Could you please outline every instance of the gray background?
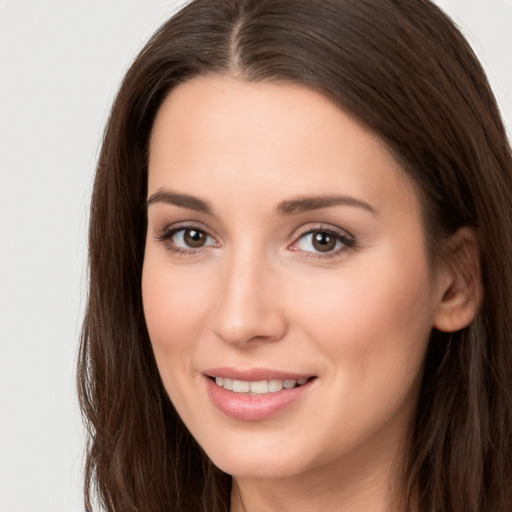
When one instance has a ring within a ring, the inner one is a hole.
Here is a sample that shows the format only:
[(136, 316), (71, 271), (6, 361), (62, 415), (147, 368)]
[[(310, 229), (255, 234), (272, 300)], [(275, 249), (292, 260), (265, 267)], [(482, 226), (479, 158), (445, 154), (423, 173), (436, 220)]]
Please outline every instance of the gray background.
[[(81, 472), (84, 438), (75, 396), (74, 372), (78, 337), (85, 298), (87, 207), (100, 137), (114, 93), (131, 60), (154, 30), (183, 2), (156, 0), (0, 0), (0, 512), (62, 512), (83, 510), (81, 494)], [(438, 0), (439, 4), (460, 23), (483, 62), (501, 106), (510, 134), (512, 129), (512, 0)]]

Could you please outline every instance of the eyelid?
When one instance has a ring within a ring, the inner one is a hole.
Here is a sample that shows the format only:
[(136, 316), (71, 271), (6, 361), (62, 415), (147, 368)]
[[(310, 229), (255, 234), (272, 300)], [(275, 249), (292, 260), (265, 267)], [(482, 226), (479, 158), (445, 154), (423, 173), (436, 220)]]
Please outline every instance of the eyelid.
[[(201, 222), (191, 221), (183, 221), (176, 223), (167, 225), (162, 229), (157, 231), (155, 235), (155, 239), (165, 244), (167, 249), (172, 252), (179, 255), (196, 255), (204, 252), (213, 247), (217, 247), (220, 245), (216, 236), (205, 226)], [(215, 242), (214, 243), (195, 248), (191, 247), (187, 248), (175, 245), (172, 241), (172, 237), (181, 231), (185, 231), (188, 230), (196, 230), (204, 233)]]
[(201, 231), (205, 233), (212, 238), (217, 241), (217, 236), (213, 234), (209, 228), (200, 222), (196, 221), (181, 221), (179, 222), (173, 223), (166, 225), (161, 229), (156, 230), (155, 238), (159, 240), (167, 239), (175, 233), (181, 230), (191, 229), (195, 229)]
[(345, 229), (336, 226), (331, 224), (321, 223), (309, 223), (304, 225), (297, 229), (293, 235), (294, 239), (296, 239), (307, 234), (318, 231), (326, 232), (349, 239), (355, 240), (355, 236)]
[[(298, 228), (292, 236), (294, 240), (287, 246), (289, 250), (296, 251), (306, 257), (313, 257), (325, 259), (332, 257), (338, 256), (345, 252), (355, 249), (357, 245), (356, 239), (350, 232), (335, 225), (322, 223), (318, 224), (313, 223), (309, 223)], [(217, 235), (212, 233), (210, 229), (200, 222), (196, 221), (182, 221), (176, 223), (167, 225), (155, 234), (155, 239), (166, 244), (167, 249), (174, 253), (181, 255), (192, 255), (202, 253), (212, 248), (220, 247)], [(317, 232), (322, 232), (334, 236), (343, 246), (328, 252), (302, 250), (296, 247), (300, 240), (306, 236)], [(181, 247), (172, 242), (172, 237), (177, 233), (183, 230), (193, 230), (195, 229), (204, 233), (213, 240), (214, 244), (209, 244), (196, 248)]]
[[(300, 227), (293, 235), (293, 242), (287, 247), (291, 250), (304, 253), (304, 256), (309, 257), (315, 257), (324, 259), (338, 256), (342, 253), (355, 249), (357, 245), (356, 237), (346, 230), (330, 224), (317, 224), (311, 223)], [(302, 238), (316, 232), (323, 232), (333, 236), (344, 245), (342, 247), (332, 251), (323, 253), (319, 251), (303, 251), (300, 249), (294, 248)]]

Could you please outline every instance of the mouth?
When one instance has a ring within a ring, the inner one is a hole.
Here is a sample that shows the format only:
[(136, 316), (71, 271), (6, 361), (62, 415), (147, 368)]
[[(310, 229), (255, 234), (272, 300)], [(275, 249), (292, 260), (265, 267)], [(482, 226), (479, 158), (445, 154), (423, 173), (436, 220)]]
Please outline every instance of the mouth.
[(204, 373), (208, 395), (213, 405), (225, 415), (237, 420), (246, 421), (255, 421), (264, 420), (278, 415), (294, 404), (298, 404), (310, 396), (316, 387), (317, 376), (309, 376), (302, 374), (297, 374), (278, 372), (263, 369), (239, 370), (232, 368), (218, 369)]
[(296, 379), (275, 379), (251, 381), (247, 380), (241, 380), (218, 376), (209, 376), (209, 379), (213, 381), (218, 386), (226, 390), (236, 393), (242, 393), (252, 395), (265, 395), (270, 393), (274, 393), (295, 388), (300, 387), (306, 384), (316, 377), (303, 377)]

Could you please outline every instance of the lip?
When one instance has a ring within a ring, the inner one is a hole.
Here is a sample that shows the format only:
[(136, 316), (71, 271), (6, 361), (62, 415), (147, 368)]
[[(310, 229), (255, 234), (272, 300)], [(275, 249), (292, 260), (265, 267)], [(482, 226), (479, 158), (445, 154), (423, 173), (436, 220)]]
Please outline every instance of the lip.
[(203, 373), (209, 377), (217, 377), (228, 378), (237, 380), (250, 381), (270, 380), (274, 379), (281, 380), (299, 380), (302, 378), (308, 378), (313, 376), (312, 374), (296, 373), (285, 372), (277, 370), (261, 368), (256, 368), (244, 369), (228, 367), (219, 367), (205, 370)]
[[(216, 368), (204, 372), (204, 378), (210, 400), (223, 414), (240, 421), (259, 421), (272, 417), (302, 400), (313, 388), (317, 379), (313, 375), (299, 374), (259, 368), (250, 369)], [(296, 380), (307, 377), (311, 378), (306, 383), (298, 387), (260, 395), (253, 395), (246, 393), (235, 393), (217, 385), (212, 377), (220, 377), (247, 381), (270, 380), (274, 379), (283, 380), (291, 379)]]

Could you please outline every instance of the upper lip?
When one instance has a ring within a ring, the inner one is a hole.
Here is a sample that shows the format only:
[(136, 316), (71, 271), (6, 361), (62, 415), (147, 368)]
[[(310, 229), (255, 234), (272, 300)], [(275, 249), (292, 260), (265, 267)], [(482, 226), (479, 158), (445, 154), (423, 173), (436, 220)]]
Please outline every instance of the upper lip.
[(244, 368), (222, 367), (206, 369), (203, 373), (209, 377), (218, 377), (227, 378), (235, 380), (246, 381), (279, 380), (296, 380), (313, 377), (313, 374), (291, 372), (265, 368)]

